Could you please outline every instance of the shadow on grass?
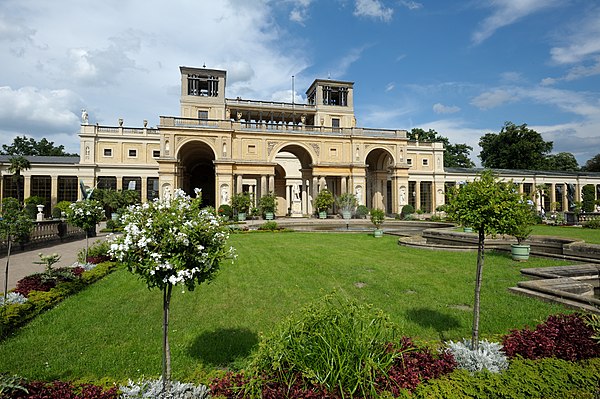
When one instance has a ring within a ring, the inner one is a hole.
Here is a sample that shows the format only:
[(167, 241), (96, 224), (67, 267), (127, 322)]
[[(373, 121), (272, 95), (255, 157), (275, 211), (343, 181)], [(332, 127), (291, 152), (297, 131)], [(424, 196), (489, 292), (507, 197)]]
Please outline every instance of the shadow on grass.
[(424, 328), (433, 328), (443, 340), (444, 332), (461, 327), (460, 321), (456, 318), (447, 314), (442, 313), (436, 310), (424, 308), (419, 308), (417, 309), (409, 309), (407, 312), (407, 319), (410, 320)]
[(236, 359), (248, 356), (253, 347), (258, 343), (258, 337), (256, 333), (246, 329), (217, 329), (217, 330), (206, 332), (198, 336), (194, 341), (188, 350), (191, 356), (200, 360), (208, 365), (217, 366), (225, 366), (235, 361)]

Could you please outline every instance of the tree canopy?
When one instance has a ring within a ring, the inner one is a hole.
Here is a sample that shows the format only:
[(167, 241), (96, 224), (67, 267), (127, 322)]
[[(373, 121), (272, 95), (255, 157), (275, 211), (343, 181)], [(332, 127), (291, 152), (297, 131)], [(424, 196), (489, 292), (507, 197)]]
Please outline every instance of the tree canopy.
[(55, 146), (53, 142), (49, 141), (45, 138), (42, 138), (39, 142), (32, 138), (28, 138), (25, 136), (18, 136), (14, 138), (13, 143), (9, 145), (5, 144), (2, 145), (2, 150), (0, 151), (0, 155), (40, 156), (76, 156), (79, 154), (74, 154), (66, 153), (63, 145)]
[(411, 140), (416, 140), (434, 142), (439, 142), (443, 143), (445, 148), (444, 159), (444, 167), (454, 167), (471, 168), (475, 166), (474, 162), (469, 158), (469, 154), (474, 149), (466, 144), (454, 144), (450, 143), (448, 138), (440, 135), (439, 133), (432, 129), (426, 131), (420, 128), (414, 128), (407, 134), (407, 138)]
[(589, 172), (600, 172), (600, 153), (599, 153), (585, 163), (585, 164), (582, 168), (582, 170)]
[(575, 157), (572, 153), (566, 152), (560, 152), (556, 154), (551, 154), (546, 157), (546, 163), (544, 169), (552, 171), (579, 171), (579, 165)]
[(527, 128), (527, 124), (517, 125), (511, 122), (506, 122), (499, 133), (488, 133), (481, 137), (479, 141), (481, 151), (479, 156), (482, 162), (482, 166), (486, 168), (513, 169), (523, 169), (542, 170), (546, 165), (546, 160), (548, 153), (553, 149), (553, 142), (544, 141), (541, 135), (534, 130)]

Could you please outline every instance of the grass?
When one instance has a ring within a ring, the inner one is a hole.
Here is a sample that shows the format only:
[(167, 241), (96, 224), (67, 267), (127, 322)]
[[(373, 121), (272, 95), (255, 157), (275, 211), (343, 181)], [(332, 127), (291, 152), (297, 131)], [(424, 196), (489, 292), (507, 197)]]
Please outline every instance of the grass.
[(592, 229), (579, 227), (569, 226), (537, 225), (533, 227), (532, 235), (539, 235), (556, 236), (581, 240), (593, 244), (600, 244), (600, 229)]
[[(170, 333), (174, 378), (186, 381), (206, 381), (207, 375), (220, 368), (241, 366), (263, 332), (270, 330), (275, 324), (291, 312), (333, 290), (384, 309), (399, 326), (404, 334), (420, 340), (455, 340), (470, 337), (476, 254), (432, 251), (398, 246), (396, 238), (388, 236), (378, 239), (365, 234), (306, 233), (233, 234), (231, 241), (239, 256), (235, 264), (225, 263), (214, 282), (190, 292), (175, 291), (172, 302)], [(161, 292), (148, 290), (143, 282), (125, 270), (119, 270), (34, 320), (16, 335), (0, 343), (0, 371), (42, 380), (75, 379), (119, 381), (159, 375), (161, 362)], [(537, 324), (549, 315), (566, 311), (562, 307), (509, 293), (506, 289), (522, 279), (519, 268), (561, 265), (565, 262), (533, 258), (525, 264), (513, 262), (506, 253), (486, 253), (481, 310), (481, 336), (493, 338), (514, 328)]]

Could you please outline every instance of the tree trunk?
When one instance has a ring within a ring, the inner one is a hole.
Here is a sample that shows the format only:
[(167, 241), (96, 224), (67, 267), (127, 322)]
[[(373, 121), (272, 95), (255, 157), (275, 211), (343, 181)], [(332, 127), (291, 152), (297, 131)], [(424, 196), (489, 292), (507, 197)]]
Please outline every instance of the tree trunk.
[(88, 243), (89, 231), (87, 230), (85, 230), (86, 234), (86, 242), (85, 257), (83, 262), (84, 264), (87, 263), (88, 253)]
[(169, 342), (168, 338), (169, 318), (169, 312), (172, 289), (172, 285), (168, 284), (163, 290), (163, 361), (162, 370), (163, 390), (163, 394), (170, 391), (171, 367), (171, 362)]
[(8, 239), (8, 248), (6, 265), (5, 270), (5, 274), (4, 295), (4, 304), (6, 305), (7, 296), (8, 292), (8, 286), (9, 266), (10, 256), (11, 252), (12, 240), (9, 234)]
[(480, 301), (480, 294), (482, 279), (482, 271), (484, 263), (485, 237), (485, 233), (482, 225), (478, 231), (478, 249), (477, 264), (475, 288), (474, 298), (473, 319), (473, 324), (471, 346), (473, 350), (477, 350), (479, 342)]

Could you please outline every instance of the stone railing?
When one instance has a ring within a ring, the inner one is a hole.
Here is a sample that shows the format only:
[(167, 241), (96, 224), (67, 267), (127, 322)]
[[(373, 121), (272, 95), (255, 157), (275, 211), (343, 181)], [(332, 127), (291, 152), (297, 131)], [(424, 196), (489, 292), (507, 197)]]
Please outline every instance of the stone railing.
[[(85, 237), (85, 232), (80, 228), (71, 225), (61, 219), (53, 219), (55, 220), (39, 221), (34, 222), (34, 227), (26, 243), (14, 245), (14, 249), (21, 249), (23, 250), (56, 242), (60, 242), (71, 239), (76, 239)], [(7, 247), (7, 241), (0, 241), (0, 251), (5, 254)]]

